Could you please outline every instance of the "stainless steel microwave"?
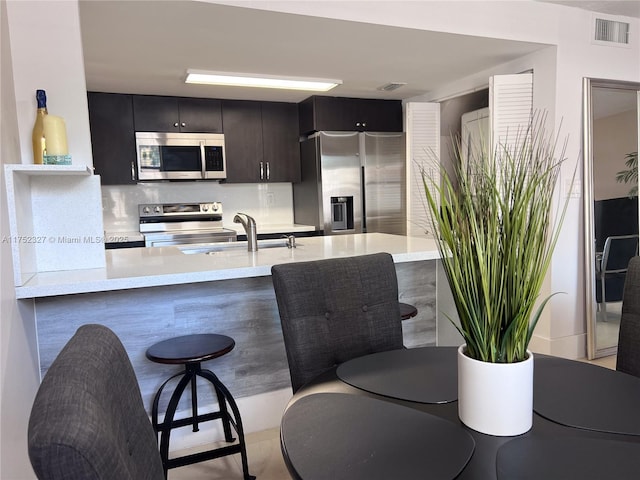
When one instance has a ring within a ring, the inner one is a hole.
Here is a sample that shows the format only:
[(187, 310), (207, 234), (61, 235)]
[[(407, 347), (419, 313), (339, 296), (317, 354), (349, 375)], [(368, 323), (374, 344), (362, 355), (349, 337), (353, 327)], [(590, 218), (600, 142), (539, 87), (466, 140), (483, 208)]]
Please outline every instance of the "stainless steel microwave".
[(154, 180), (218, 180), (226, 178), (226, 164), (223, 134), (136, 132), (137, 165), (138, 181)]

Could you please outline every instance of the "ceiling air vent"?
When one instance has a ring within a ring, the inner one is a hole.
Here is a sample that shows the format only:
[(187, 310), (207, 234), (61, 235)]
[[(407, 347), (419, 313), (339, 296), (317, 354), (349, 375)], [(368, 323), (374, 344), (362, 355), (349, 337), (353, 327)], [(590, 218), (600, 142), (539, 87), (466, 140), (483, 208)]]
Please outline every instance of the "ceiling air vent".
[(405, 85), (406, 85), (406, 83), (398, 82), (391, 82), (386, 84), (379, 87), (378, 86), (378, 90), (383, 91), (392, 91), (397, 89)]
[(600, 18), (595, 18), (595, 40), (599, 42), (610, 42), (627, 45), (629, 44), (629, 23), (622, 22)]

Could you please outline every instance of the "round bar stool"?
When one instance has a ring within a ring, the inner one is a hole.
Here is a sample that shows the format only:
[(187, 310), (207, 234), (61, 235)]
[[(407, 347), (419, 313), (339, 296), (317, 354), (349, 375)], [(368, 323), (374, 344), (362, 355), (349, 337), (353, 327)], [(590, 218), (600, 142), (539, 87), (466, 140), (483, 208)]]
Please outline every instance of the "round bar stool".
[(400, 302), (399, 305), (400, 306), (401, 320), (406, 320), (408, 319), (416, 316), (418, 312), (416, 307), (410, 304), (408, 304)]
[[(213, 372), (201, 368), (201, 362), (213, 359), (229, 353), (235, 347), (235, 341), (228, 336), (216, 334), (195, 334), (172, 338), (156, 343), (146, 351), (147, 358), (154, 362), (164, 364), (184, 364), (185, 371), (168, 378), (159, 388), (153, 400), (152, 413), (152, 423), (156, 433), (160, 433), (160, 451), (166, 479), (168, 469), (178, 467), (237, 453), (241, 454), (244, 480), (252, 480), (256, 478), (249, 474), (245, 440), (240, 414), (236, 403), (229, 391)], [(226, 442), (235, 442), (231, 429), (233, 427), (238, 437), (238, 443), (223, 447), (180, 457), (169, 459), (168, 454), (171, 429), (192, 425), (193, 432), (199, 431), (199, 423), (221, 419)], [(217, 396), (219, 411), (205, 414), (198, 414), (198, 405), (196, 381), (198, 376), (211, 383)], [(162, 423), (158, 423), (158, 406), (161, 395), (168, 382), (177, 377), (182, 377), (171, 395)], [(174, 420), (178, 404), (188, 384), (191, 388), (191, 417)], [(230, 408), (233, 414), (228, 411), (227, 404)]]

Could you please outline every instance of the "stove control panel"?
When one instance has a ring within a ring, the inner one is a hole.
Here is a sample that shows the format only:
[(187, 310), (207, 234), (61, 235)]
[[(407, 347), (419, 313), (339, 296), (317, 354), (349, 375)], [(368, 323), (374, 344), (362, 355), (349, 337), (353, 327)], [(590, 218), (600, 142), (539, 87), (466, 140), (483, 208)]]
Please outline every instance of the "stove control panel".
[(174, 204), (139, 204), (139, 214), (140, 218), (149, 217), (194, 216), (211, 214), (222, 215), (222, 202), (208, 202), (210, 203)]
[(216, 202), (212, 203), (200, 204), (201, 210), (201, 212), (208, 213), (222, 213), (222, 206), (220, 202)]

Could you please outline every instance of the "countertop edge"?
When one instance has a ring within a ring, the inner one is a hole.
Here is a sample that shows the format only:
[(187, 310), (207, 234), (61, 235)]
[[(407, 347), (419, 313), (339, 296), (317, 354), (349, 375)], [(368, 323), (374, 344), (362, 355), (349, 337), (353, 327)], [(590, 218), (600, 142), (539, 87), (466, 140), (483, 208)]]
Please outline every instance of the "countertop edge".
[(122, 278), (73, 283), (49, 286), (30, 286), (16, 287), (16, 299), (40, 298), (64, 295), (105, 292), (132, 289), (208, 282), (213, 281), (266, 276), (271, 276), (270, 267), (257, 267), (198, 272), (189, 272), (159, 275), (140, 276), (135, 278)]

